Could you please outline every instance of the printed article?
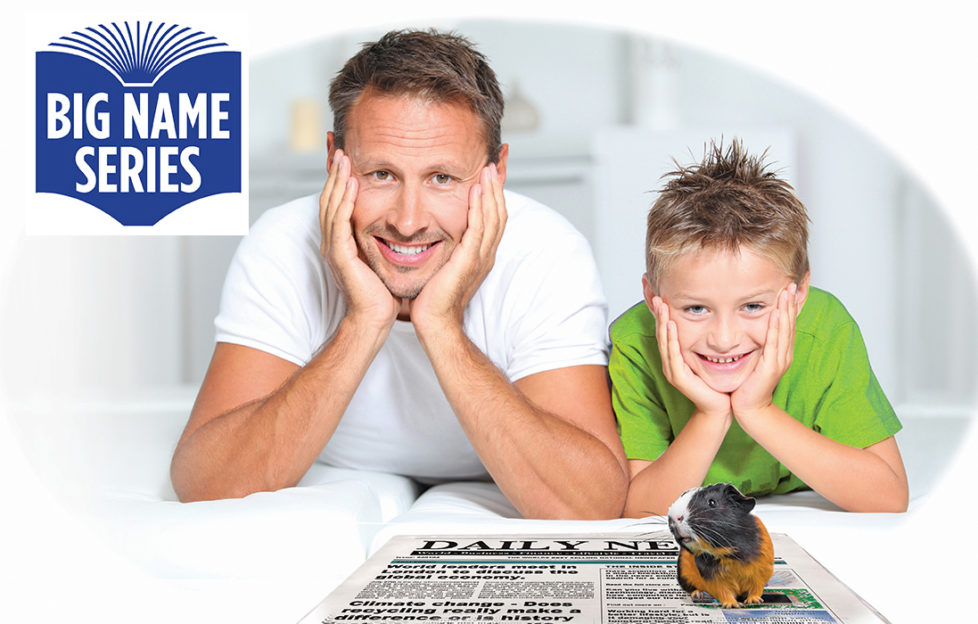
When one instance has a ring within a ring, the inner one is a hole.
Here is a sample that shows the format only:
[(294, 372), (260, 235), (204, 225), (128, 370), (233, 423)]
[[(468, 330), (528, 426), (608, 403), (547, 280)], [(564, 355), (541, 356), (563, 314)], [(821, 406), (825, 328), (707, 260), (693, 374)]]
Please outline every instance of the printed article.
[(725, 610), (709, 596), (694, 600), (676, 581), (676, 562), (680, 550), (669, 532), (632, 535), (566, 536), (402, 536), (393, 538), (299, 623), (324, 624), (427, 622), (644, 624), (650, 622), (669, 624), (747, 623), (765, 622), (774, 624), (871, 623), (886, 621), (786, 535), (772, 534), (775, 550), (775, 571), (764, 592), (762, 605)]

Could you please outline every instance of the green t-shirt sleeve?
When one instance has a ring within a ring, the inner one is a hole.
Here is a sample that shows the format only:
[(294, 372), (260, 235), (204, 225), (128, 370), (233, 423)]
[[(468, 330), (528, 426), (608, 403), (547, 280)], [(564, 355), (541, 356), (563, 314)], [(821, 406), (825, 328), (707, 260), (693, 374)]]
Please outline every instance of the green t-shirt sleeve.
[(831, 380), (819, 401), (814, 424), (815, 430), (832, 439), (859, 448), (864, 448), (888, 438), (900, 430), (902, 426), (871, 368), (867, 351), (860, 331), (854, 320), (833, 328), (823, 351), (818, 378)]
[(609, 356), (609, 373), (612, 385), (612, 401), (626, 457), (630, 459), (655, 460), (666, 450), (673, 438), (670, 422), (660, 394), (656, 389), (657, 383), (666, 383), (661, 374), (661, 365), (654, 336), (636, 333), (626, 334), (612, 331), (612, 349)]

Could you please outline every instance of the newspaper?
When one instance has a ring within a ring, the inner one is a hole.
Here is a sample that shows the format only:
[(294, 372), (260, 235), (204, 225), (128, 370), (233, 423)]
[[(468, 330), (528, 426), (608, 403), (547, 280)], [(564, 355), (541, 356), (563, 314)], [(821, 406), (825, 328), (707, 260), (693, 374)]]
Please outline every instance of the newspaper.
[(726, 610), (710, 597), (694, 600), (677, 584), (676, 565), (679, 548), (668, 531), (636, 535), (542, 536), (395, 536), (299, 623), (324, 624), (431, 622), (531, 623), (678, 624), (767, 622), (777, 624), (869, 623), (886, 621), (786, 535), (774, 532), (775, 572), (766, 587), (761, 605)]

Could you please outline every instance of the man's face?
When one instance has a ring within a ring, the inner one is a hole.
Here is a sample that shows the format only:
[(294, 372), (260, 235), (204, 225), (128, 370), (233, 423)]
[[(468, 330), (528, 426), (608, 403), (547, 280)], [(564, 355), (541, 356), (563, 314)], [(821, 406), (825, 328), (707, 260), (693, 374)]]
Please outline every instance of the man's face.
[(447, 262), (466, 229), (470, 190), (487, 164), (486, 147), (481, 124), (475, 113), (463, 105), (429, 102), (410, 96), (388, 96), (367, 92), (353, 107), (348, 116), (344, 150), (351, 159), (353, 175), (358, 179), (358, 192), (352, 217), (353, 231), (362, 258), (381, 279), (394, 296), (409, 299), (417, 296), (431, 277)]
[[(680, 351), (686, 364), (715, 391), (727, 393), (735, 391), (754, 370), (766, 341), (769, 318), (777, 306), (779, 294), (793, 281), (771, 260), (742, 245), (739, 252), (709, 249), (683, 253), (659, 278), (659, 293), (651, 293), (651, 287), (646, 280), (646, 299), (650, 301), (654, 294), (659, 295), (669, 307), (669, 317), (676, 322)], [(799, 305), (807, 293), (807, 275), (799, 286)]]

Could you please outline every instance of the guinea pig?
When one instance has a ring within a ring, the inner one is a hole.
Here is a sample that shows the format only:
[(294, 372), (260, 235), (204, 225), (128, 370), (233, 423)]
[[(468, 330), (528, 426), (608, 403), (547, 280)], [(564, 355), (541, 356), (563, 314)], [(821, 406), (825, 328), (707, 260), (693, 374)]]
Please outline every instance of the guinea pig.
[(680, 586), (694, 598), (702, 598), (704, 591), (714, 597), (724, 609), (761, 603), (764, 586), (773, 574), (774, 557), (773, 544), (764, 524), (751, 513), (755, 505), (755, 499), (744, 495), (731, 484), (721, 483), (686, 491), (668, 509), (668, 526), (681, 549), (677, 564), (677, 578)]

